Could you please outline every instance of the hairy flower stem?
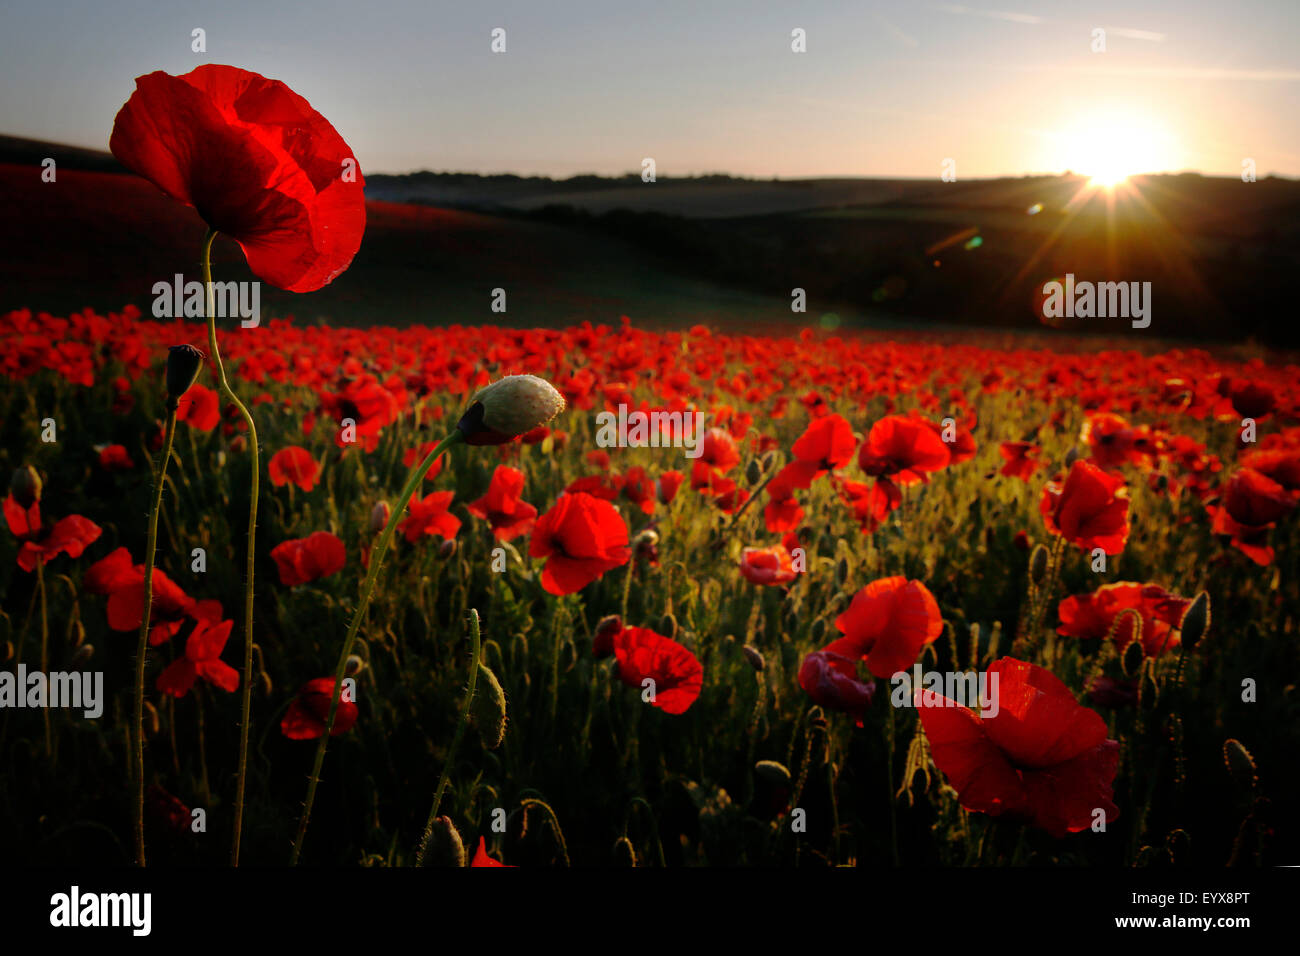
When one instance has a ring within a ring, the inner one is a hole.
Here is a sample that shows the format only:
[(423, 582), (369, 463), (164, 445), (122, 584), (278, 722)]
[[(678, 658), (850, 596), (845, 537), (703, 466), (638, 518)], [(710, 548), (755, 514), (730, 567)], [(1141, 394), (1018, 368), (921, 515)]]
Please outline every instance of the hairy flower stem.
[(242, 694), (240, 728), (240, 739), (231, 854), (231, 866), (238, 866), (247, 775), (247, 761), (251, 711), (254, 585), (256, 522), (259, 494), (259, 441), (254, 421), (248, 409), (237, 396), (230, 385), (218, 347), (210, 257), (212, 245), (217, 235), (215, 230), (209, 229), (203, 241), (201, 259), (205, 293), (209, 348), (217, 373), (221, 392), (238, 410), (248, 429), (251, 471), (249, 515), (248, 519), (244, 619), (245, 642), (243, 667), (241, 674)]
[(300, 856), (329, 739), (334, 725), (348, 658), (352, 650), (361, 622), (364, 618), (373, 594), (379, 571), (397, 525), (415, 492), (421, 485), (425, 475), (441, 455), (451, 446), (463, 440), (464, 434), (456, 428), (434, 448), (420, 465), (412, 471), (371, 555), (369, 569), (362, 589), (361, 596), (342, 646), (335, 671), (334, 687), (324, 731), (319, 741), (289, 865), (297, 865)]
[(469, 683), (460, 719), (444, 764), (421, 841), (416, 855), (416, 867), (422, 867), (437, 816), (448, 782), (451, 767), (468, 723), (475, 692), (481, 651), (479, 615), (472, 607), (468, 613), (472, 647)]
[(144, 767), (143, 714), (145, 669), (153, 594), (153, 576), (157, 543), (158, 525), (166, 471), (171, 454), (176, 424), (177, 413), (174, 407), (169, 409), (166, 423), (163, 450), (155, 475), (155, 493), (149, 517), (143, 579), (142, 619), (137, 648), (132, 731), (134, 748), (134, 774), (135, 780), (134, 821), (135, 863), (142, 867), (146, 865), (144, 838)]

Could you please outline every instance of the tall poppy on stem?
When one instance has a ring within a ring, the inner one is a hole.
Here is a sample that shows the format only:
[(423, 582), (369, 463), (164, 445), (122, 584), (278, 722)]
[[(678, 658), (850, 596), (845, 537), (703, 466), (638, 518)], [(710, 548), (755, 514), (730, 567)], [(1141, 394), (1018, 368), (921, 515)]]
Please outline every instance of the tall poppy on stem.
[[(286, 291), (309, 292), (326, 285), (347, 268), (358, 249), (365, 225), (364, 183), (350, 150), (335, 129), (303, 98), (281, 82), (230, 66), (207, 64), (177, 78), (159, 71), (137, 78), (136, 89), (116, 117), (109, 147), (119, 160), (176, 199), (194, 207), (209, 227), (201, 248), (209, 347), (222, 394), (235, 406), (248, 428), (251, 469), (245, 598), (245, 636), (240, 744), (231, 861), (238, 865), (250, 726), (255, 537), (259, 484), (259, 451), (255, 420), (230, 386), (218, 348), (210, 260), (211, 246), (219, 232), (236, 239), (255, 275)], [(142, 811), (138, 811), (137, 862), (143, 865)], [(136, 748), (142, 787), (142, 743)], [(137, 665), (138, 687), (143, 683), (143, 659)], [(146, 561), (152, 564), (153, 541)]]
[(325, 732), (320, 736), (291, 856), (291, 865), (296, 865), (300, 857), (331, 731), (333, 727), (346, 668), (361, 622), (367, 611), (384, 557), (404, 512), (432, 466), (448, 448), (455, 444), (484, 445), (503, 444), (554, 419), (565, 407), (565, 398), (549, 383), (530, 374), (506, 377), (488, 385), (473, 397), (467, 410), (453, 430), (432, 449), (419, 466), (412, 470), (373, 550), (360, 598), (343, 643), (336, 667), (334, 690), (325, 724)]

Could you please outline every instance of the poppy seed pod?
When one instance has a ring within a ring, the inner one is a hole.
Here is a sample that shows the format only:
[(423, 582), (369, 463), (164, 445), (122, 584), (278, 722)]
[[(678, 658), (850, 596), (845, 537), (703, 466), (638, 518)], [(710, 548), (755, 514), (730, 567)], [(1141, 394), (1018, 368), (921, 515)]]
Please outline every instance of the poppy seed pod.
[(1210, 600), (1207, 592), (1202, 591), (1193, 600), (1191, 604), (1184, 613), (1180, 626), (1182, 644), (1188, 651), (1193, 650), (1207, 632), (1211, 622)]
[(194, 385), (202, 368), (204, 357), (203, 353), (193, 346), (185, 344), (170, 347), (166, 365), (165, 383), (167, 396), (167, 407), (169, 411), (175, 410), (181, 397)]
[(462, 840), (450, 817), (441, 814), (434, 820), (427, 837), (424, 866), (449, 867), (466, 867), (466, 851)]
[(1035, 587), (1041, 586), (1046, 578), (1049, 556), (1048, 549), (1040, 542), (1034, 547), (1029, 564), (1029, 570), (1030, 580)]
[(502, 444), (549, 422), (565, 409), (565, 398), (548, 382), (534, 375), (512, 375), (503, 378), (485, 387), (474, 396), (469, 407), (457, 425), (468, 445), (489, 445)]
[(15, 470), (11, 478), (10, 491), (14, 499), (24, 510), (29, 509), (41, 499), (43, 484), (42, 480), (34, 468), (29, 465)]
[(480, 662), (475, 693), (471, 705), (471, 717), (475, 726), (478, 730), (484, 746), (490, 750), (499, 746), (504, 737), (506, 722), (506, 701), (503, 689), (491, 669)]

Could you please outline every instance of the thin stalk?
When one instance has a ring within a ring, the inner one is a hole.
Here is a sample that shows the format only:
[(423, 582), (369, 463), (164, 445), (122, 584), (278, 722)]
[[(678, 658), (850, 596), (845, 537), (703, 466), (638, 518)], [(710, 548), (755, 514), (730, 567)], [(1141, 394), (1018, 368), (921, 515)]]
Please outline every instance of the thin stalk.
[(369, 568), (358, 605), (355, 611), (342, 647), (335, 671), (335, 683), (324, 731), (320, 738), (294, 843), (290, 864), (296, 865), (300, 856), (328, 743), (334, 724), (347, 662), (360, 626), (372, 598), (379, 571), (397, 525), (415, 492), (434, 463), (450, 446), (463, 440), (463, 433), (456, 429), (443, 439), (408, 477), (398, 502), (392, 510), (388, 521), (371, 555)]
[(468, 723), (475, 692), (481, 652), (479, 615), (476, 610), (471, 608), (468, 614), (472, 647), (471, 667), (468, 688), (460, 718), (449, 750), (447, 754), (417, 854), (416, 861), (417, 868), (423, 866), (428, 844), (442, 799), (449, 780), (450, 769)]
[(216, 369), (221, 393), (237, 408), (248, 429), (251, 471), (246, 561), (247, 573), (245, 586), (244, 625), (245, 638), (243, 667), (241, 674), (242, 691), (239, 752), (231, 856), (231, 866), (238, 866), (247, 775), (247, 760), (251, 711), (254, 586), (256, 523), (259, 494), (259, 442), (254, 420), (248, 409), (237, 396), (230, 385), (219, 350), (216, 329), (210, 255), (217, 231), (209, 229), (203, 241), (201, 259), (204, 283), (209, 345), (210, 353)]
[(153, 575), (157, 543), (158, 525), (166, 469), (171, 454), (176, 424), (177, 408), (171, 407), (168, 411), (162, 456), (155, 474), (155, 492), (149, 518), (144, 566), (142, 619), (137, 648), (133, 714), (135, 791), (134, 822), (135, 861), (141, 867), (146, 865), (144, 841), (144, 771), (143, 714), (145, 670), (153, 595)]

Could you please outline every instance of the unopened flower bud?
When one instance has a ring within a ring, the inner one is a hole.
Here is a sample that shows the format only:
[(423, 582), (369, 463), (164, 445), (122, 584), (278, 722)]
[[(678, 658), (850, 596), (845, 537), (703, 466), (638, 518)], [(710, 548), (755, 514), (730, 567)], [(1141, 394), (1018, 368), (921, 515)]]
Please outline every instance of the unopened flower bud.
[(742, 647), (742, 651), (747, 660), (756, 672), (763, 672), (765, 668), (765, 660), (761, 652), (754, 646), (747, 644)]
[(757, 458), (750, 460), (746, 470), (746, 479), (751, 486), (758, 484), (762, 477), (763, 473), (761, 464)]
[(381, 500), (374, 505), (371, 512), (369, 522), (369, 530), (371, 534), (376, 534), (383, 530), (387, 525), (391, 515), (391, 509), (389, 505), (386, 501)]
[(352, 654), (348, 656), (345, 666), (345, 676), (353, 677), (360, 673), (365, 667), (365, 661), (358, 655)]
[(1251, 789), (1255, 788), (1257, 781), (1257, 767), (1252, 756), (1246, 748), (1236, 738), (1230, 738), (1225, 741), (1223, 749), (1226, 766), (1238, 783)]
[(438, 549), (438, 555), (439, 559), (444, 560), (448, 559), (456, 553), (458, 545), (456, 539), (450, 538), (441, 542)]
[(441, 814), (434, 820), (427, 837), (424, 865), (436, 867), (464, 867), (466, 863), (466, 852), (460, 835), (449, 817)]
[(165, 383), (167, 396), (167, 407), (169, 411), (175, 410), (181, 397), (194, 385), (202, 368), (204, 357), (203, 353), (193, 346), (185, 344), (170, 347), (166, 367)]
[(623, 628), (621, 618), (617, 615), (610, 615), (601, 619), (596, 627), (593, 639), (593, 653), (598, 659), (613, 653), (613, 639)]
[(1194, 599), (1185, 612), (1180, 625), (1182, 645), (1188, 650), (1193, 650), (1209, 629), (1211, 618), (1210, 600), (1207, 592), (1201, 591)]
[(471, 704), (471, 718), (485, 747), (491, 751), (500, 745), (504, 737), (506, 722), (506, 699), (503, 689), (492, 670), (480, 662), (475, 692)]
[(25, 466), (15, 470), (11, 478), (10, 491), (16, 502), (25, 510), (30, 508), (41, 499), (43, 483), (39, 475), (33, 467)]
[(457, 425), (469, 445), (486, 445), (503, 444), (552, 420), (566, 407), (564, 397), (548, 382), (534, 375), (511, 375), (487, 386), (474, 396), (469, 407)]
[(95, 647), (91, 644), (87, 643), (81, 645), (77, 650), (72, 659), (71, 664), (71, 668), (75, 670), (80, 669), (89, 663), (94, 654)]
[(1031, 554), (1029, 565), (1029, 572), (1030, 580), (1035, 587), (1041, 587), (1045, 580), (1047, 572), (1049, 557), (1048, 549), (1040, 542), (1034, 548)]
[(678, 629), (678, 623), (675, 617), (672, 613), (666, 613), (661, 620), (660, 625), (660, 630), (663, 635), (671, 639), (675, 639)]

